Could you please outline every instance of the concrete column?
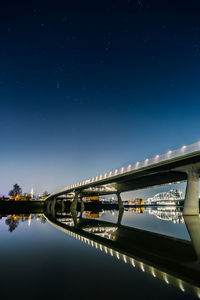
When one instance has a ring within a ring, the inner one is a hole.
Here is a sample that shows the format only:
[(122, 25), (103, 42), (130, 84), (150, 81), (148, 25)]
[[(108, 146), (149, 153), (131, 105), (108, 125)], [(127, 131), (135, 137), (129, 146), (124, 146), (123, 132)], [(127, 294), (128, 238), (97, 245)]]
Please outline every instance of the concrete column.
[(187, 184), (185, 198), (184, 204), (183, 215), (199, 215), (199, 171), (195, 166), (191, 166), (186, 169), (187, 177)]
[(46, 204), (47, 211), (48, 216), (50, 213), (51, 201), (49, 200), (47, 200), (47, 206)]
[(65, 205), (64, 200), (61, 200), (62, 207), (62, 211), (63, 213), (65, 209)]
[(200, 262), (200, 237), (199, 233), (200, 227), (200, 216), (184, 216), (184, 220), (189, 234), (195, 251), (196, 253), (198, 262)]
[(81, 199), (81, 215), (85, 209), (85, 207), (84, 203), (82, 199), (82, 196)]
[(77, 209), (78, 197), (80, 193), (80, 191), (75, 191), (75, 195), (74, 198), (70, 207), (70, 211), (78, 210)]
[(53, 217), (54, 219), (55, 217), (55, 208), (57, 199), (55, 197), (51, 202), (51, 214)]
[(117, 224), (120, 225), (121, 225), (121, 222), (123, 217), (124, 211), (124, 207), (122, 208), (121, 206), (119, 209), (118, 219)]
[(78, 226), (77, 213), (76, 209), (72, 209), (71, 212), (72, 218), (74, 223), (74, 227), (76, 227), (77, 229)]
[(119, 210), (118, 221), (117, 223), (120, 225), (121, 223), (124, 211), (124, 208), (122, 200), (120, 194), (120, 192), (117, 192), (116, 196), (117, 194), (117, 197)]
[(120, 195), (120, 192), (117, 192), (116, 194), (118, 202), (118, 204), (119, 208), (123, 208), (124, 209), (123, 203)]

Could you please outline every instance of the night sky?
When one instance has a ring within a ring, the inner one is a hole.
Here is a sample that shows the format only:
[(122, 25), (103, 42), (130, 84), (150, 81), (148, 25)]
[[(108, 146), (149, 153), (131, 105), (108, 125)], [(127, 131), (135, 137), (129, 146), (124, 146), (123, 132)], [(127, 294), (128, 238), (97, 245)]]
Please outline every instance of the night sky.
[(47, 191), (52, 192), (60, 188), (117, 168), (200, 140), (200, 1), (160, 1), (135, 0), (109, 1), (11, 1), (7, 0), (1, 4), (0, 17), (0, 122), (1, 156), (0, 195), (7, 194), (15, 183), (21, 184), (24, 192), (29, 192), (33, 186), (35, 194)]

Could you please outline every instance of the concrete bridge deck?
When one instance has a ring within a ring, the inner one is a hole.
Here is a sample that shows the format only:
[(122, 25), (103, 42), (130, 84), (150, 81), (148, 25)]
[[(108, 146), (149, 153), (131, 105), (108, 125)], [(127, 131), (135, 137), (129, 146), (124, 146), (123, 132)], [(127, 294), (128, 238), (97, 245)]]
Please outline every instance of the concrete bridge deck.
[(112, 171), (67, 187), (52, 194), (47, 197), (46, 200), (51, 200), (63, 194), (74, 194), (74, 199), (76, 198), (75, 194), (83, 196), (91, 195), (97, 195), (118, 194), (118, 202), (122, 204), (119, 194), (123, 192), (171, 183), (175, 183), (180, 181), (187, 180), (188, 182), (188, 186), (186, 194), (186, 199), (184, 207), (184, 214), (195, 215), (199, 214), (199, 205), (197, 204), (199, 195), (198, 190), (198, 183), (200, 172), (200, 142), (190, 145), (184, 146), (179, 149), (171, 151), (161, 155), (158, 155), (153, 158), (142, 161), (126, 167), (122, 167), (121, 169)]

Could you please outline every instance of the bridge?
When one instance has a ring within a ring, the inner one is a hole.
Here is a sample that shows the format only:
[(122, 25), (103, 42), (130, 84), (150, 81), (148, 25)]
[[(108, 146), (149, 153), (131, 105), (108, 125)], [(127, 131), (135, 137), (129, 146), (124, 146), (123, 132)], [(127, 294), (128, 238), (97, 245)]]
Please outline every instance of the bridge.
[(140, 270), (149, 274), (154, 277), (179, 288), (184, 292), (191, 293), (200, 298), (200, 245), (199, 234), (200, 220), (200, 216), (185, 216), (184, 220), (188, 230), (191, 240), (189, 241), (143, 230), (99, 220), (89, 219), (85, 219), (80, 215), (77, 219), (77, 214), (71, 216), (57, 210), (53, 213), (45, 211), (45, 216), (48, 222), (66, 234), (71, 236), (101, 251), (127, 263)]
[(143, 161), (132, 164), (83, 181), (66, 187), (58, 191), (51, 194), (45, 199), (47, 204), (53, 201), (56, 202), (58, 197), (65, 195), (66, 198), (72, 198), (71, 210), (75, 210), (77, 207), (78, 199), (87, 196), (116, 194), (118, 200), (119, 208), (123, 209), (123, 203), (120, 194), (124, 192), (171, 183), (176, 183), (182, 181), (187, 181), (186, 193), (185, 196), (183, 214), (186, 215), (199, 215), (199, 187), (200, 165), (200, 142), (198, 142), (187, 146), (184, 146), (178, 149), (159, 155), (152, 158), (147, 158)]

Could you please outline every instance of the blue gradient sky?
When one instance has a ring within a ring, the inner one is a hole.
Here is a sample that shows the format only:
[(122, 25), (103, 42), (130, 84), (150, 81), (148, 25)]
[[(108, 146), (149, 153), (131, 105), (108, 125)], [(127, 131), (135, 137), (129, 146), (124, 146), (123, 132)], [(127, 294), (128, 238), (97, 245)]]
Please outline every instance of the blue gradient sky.
[(199, 1), (67, 1), (48, 1), (48, 5), (35, 1), (8, 1), (2, 5), (0, 15), (1, 19), (0, 34), (1, 38), (0, 57), (0, 117), (1, 159), (0, 195), (8, 192), (14, 183), (20, 184), (25, 192), (29, 192), (33, 186), (35, 193), (41, 193), (45, 190), (51, 192), (70, 184), (157, 154), (200, 140), (199, 114), (200, 110), (200, 5)]

